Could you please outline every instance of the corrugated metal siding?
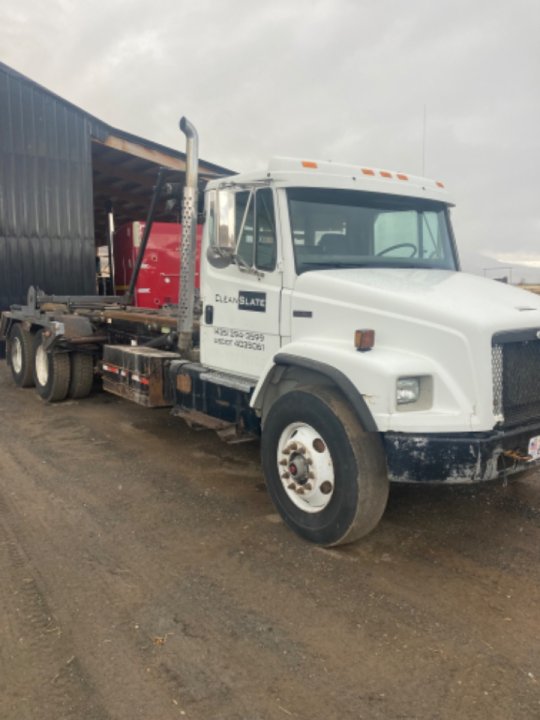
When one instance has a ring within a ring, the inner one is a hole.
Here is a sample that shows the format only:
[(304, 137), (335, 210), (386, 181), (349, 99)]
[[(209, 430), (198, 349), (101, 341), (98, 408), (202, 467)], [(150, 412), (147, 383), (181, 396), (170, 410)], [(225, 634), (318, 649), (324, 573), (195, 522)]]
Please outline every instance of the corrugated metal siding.
[(36, 285), (49, 293), (64, 294), (89, 294), (95, 291), (95, 257), (93, 215), (91, 145), (92, 122), (88, 117), (24, 78), (0, 67), (0, 310), (24, 301), (29, 285)]

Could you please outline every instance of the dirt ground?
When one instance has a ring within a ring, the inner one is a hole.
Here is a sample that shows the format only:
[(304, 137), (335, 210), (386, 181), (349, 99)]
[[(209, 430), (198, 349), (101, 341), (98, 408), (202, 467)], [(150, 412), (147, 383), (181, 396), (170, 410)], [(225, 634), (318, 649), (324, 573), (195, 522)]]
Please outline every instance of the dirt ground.
[(0, 719), (5, 720), (167, 720), (175, 718), (206, 720), (340, 719), (527, 720), (540, 717), (540, 475), (532, 473), (510, 482), (463, 488), (395, 487), (380, 527), (364, 541), (342, 550), (323, 550), (299, 540), (278, 520), (264, 488), (257, 445), (224, 446), (210, 431), (193, 432), (165, 410), (149, 411), (102, 393), (81, 401), (46, 406), (33, 391), (14, 388), (4, 363), (0, 363)]

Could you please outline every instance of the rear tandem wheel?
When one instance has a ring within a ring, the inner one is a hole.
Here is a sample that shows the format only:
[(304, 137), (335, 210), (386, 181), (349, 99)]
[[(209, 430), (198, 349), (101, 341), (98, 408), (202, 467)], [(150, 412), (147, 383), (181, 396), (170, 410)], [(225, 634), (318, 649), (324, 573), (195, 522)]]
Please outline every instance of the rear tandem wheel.
[(10, 367), (13, 379), (16, 385), (24, 388), (34, 386), (34, 339), (33, 335), (29, 330), (25, 330), (20, 323), (16, 322), (12, 327), (7, 338), (7, 360)]
[(64, 400), (67, 396), (70, 384), (71, 374), (71, 366), (69, 354), (45, 350), (43, 343), (43, 329), (36, 334), (34, 344), (34, 378), (36, 389), (41, 398), (47, 402), (58, 402)]
[(71, 377), (68, 392), (68, 397), (75, 399), (80, 399), (86, 397), (90, 394), (93, 385), (94, 375), (94, 360), (92, 355), (87, 354), (80, 352), (71, 352)]

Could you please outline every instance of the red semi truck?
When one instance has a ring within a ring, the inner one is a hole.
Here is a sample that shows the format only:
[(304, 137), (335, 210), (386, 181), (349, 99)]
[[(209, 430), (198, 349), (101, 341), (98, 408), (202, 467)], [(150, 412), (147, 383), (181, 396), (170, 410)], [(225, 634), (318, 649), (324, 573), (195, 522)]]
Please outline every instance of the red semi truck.
[[(151, 227), (142, 263), (133, 290), (133, 306), (155, 309), (177, 304), (179, 291), (180, 255), (180, 240), (182, 233), (182, 226), (178, 223), (154, 222)], [(135, 221), (120, 226), (114, 233), (114, 290), (119, 297), (128, 291), (147, 222)], [(198, 224), (196, 238), (195, 276), (195, 291), (200, 292), (200, 254), (202, 231), (202, 225)]]

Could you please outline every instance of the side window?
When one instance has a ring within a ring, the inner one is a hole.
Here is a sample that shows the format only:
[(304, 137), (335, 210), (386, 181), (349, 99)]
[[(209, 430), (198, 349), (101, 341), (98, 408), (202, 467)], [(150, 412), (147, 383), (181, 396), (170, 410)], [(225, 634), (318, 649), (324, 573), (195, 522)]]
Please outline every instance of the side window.
[(235, 237), (237, 238), (236, 253), (247, 265), (253, 266), (254, 242), (254, 194), (247, 191), (236, 192), (235, 201)]
[(265, 188), (254, 192), (241, 191), (235, 194), (235, 219), (236, 255), (247, 265), (265, 271), (271, 271), (275, 269), (276, 263), (276, 242), (275, 219), (272, 189)]
[(255, 266), (261, 270), (271, 271), (275, 269), (276, 263), (276, 232), (274, 206), (272, 190), (269, 188), (260, 189), (256, 194), (256, 241)]
[(424, 212), (421, 214), (422, 220), (422, 229), (423, 253), (425, 258), (432, 259), (442, 259), (444, 256), (444, 243), (440, 231), (441, 227), (439, 214), (432, 212)]

